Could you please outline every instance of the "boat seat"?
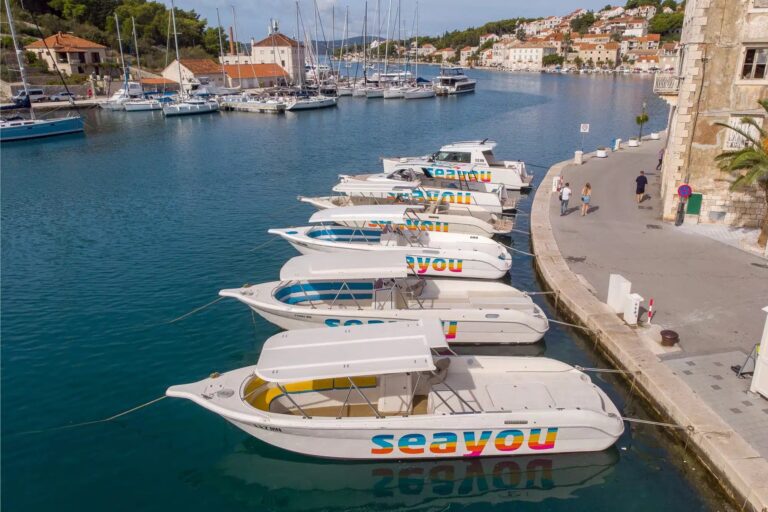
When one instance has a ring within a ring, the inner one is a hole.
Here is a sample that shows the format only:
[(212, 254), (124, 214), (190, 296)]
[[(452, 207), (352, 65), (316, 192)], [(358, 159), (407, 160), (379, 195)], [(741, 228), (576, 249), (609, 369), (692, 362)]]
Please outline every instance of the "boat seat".
[[(259, 393), (254, 393), (267, 382), (257, 377), (253, 377), (246, 386), (243, 396), (246, 401), (252, 406), (260, 410), (269, 411), (274, 400), (284, 395), (282, 390), (278, 387), (268, 387)], [(283, 387), (289, 393), (319, 392), (333, 390), (344, 390), (350, 388), (349, 379), (345, 378), (338, 378), (334, 379), (318, 379), (287, 384)], [(353, 377), (352, 380), (357, 387), (361, 389), (366, 388), (376, 388), (378, 379), (374, 376)]]
[(451, 363), (451, 359), (446, 357), (444, 358), (438, 359), (435, 363), (436, 370), (432, 374), (428, 381), (430, 385), (438, 384), (443, 382), (447, 375), (448, 369)]

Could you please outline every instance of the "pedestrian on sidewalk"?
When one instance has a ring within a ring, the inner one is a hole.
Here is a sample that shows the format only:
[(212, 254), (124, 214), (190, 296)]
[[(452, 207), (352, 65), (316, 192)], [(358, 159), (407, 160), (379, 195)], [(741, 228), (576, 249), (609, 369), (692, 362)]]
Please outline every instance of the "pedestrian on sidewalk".
[(658, 157), (658, 163), (656, 169), (657, 171), (662, 169), (662, 165), (664, 154), (664, 148), (662, 148), (659, 150)]
[(644, 200), (645, 196), (645, 188), (648, 182), (647, 178), (644, 174), (644, 171), (640, 171), (640, 175), (636, 179), (636, 191), (637, 203), (640, 204)]
[(572, 192), (569, 186), (569, 182), (566, 182), (564, 187), (561, 189), (560, 194), (561, 212), (561, 216), (564, 216), (567, 212), (569, 200), (571, 196)]
[(592, 191), (590, 183), (587, 182), (583, 188), (581, 194), (581, 215), (584, 216), (588, 213), (591, 197), (591, 193)]

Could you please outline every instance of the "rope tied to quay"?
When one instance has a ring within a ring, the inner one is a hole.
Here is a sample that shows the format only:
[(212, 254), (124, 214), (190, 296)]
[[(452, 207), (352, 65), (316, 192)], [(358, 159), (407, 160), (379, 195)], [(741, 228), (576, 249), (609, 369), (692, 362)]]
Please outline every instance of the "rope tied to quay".
[(658, 426), (667, 428), (685, 430), (692, 434), (695, 430), (692, 425), (683, 425), (671, 423), (648, 420), (638, 418), (622, 417), (620, 418), (624, 421), (631, 423), (645, 424), (654, 426)]
[(91, 425), (109, 422), (159, 402), (167, 397), (163, 395), (154, 399), (103, 419), (87, 421), (73, 424), (64, 425), (38, 430), (33, 430), (15, 433), (17, 435), (21, 435), (37, 433), (43, 433), (52, 431), (69, 429)]
[(515, 252), (516, 252), (533, 257), (535, 257), (535, 254), (524, 251), (505, 244), (499, 244), (506, 248)]

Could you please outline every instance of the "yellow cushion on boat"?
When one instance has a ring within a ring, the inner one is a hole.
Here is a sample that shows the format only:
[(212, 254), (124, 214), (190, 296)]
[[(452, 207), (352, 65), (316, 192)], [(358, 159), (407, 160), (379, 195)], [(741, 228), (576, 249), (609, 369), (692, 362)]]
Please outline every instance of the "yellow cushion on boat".
[[(290, 393), (297, 393), (315, 391), (325, 391), (335, 389), (350, 389), (349, 378), (337, 378), (335, 379), (320, 379), (291, 383), (284, 386), (285, 390)], [(254, 407), (260, 410), (268, 411), (273, 400), (283, 395), (283, 391), (279, 387), (268, 388), (254, 397), (248, 395), (267, 382), (255, 376), (246, 386), (244, 395), (249, 403)], [(358, 388), (367, 388), (376, 387), (378, 379), (374, 376), (352, 377), (352, 380)]]

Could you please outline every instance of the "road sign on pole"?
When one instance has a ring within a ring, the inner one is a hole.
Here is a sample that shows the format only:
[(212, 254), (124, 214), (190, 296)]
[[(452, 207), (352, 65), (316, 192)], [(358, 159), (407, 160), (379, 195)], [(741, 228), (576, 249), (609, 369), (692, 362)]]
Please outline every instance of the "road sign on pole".
[(692, 195), (692, 188), (687, 184), (683, 184), (679, 186), (678, 191), (678, 196), (681, 198), (686, 199)]
[(580, 133), (582, 134), (581, 143), (581, 151), (583, 154), (584, 148), (584, 142), (585, 136), (588, 132), (589, 134), (590, 125), (587, 123), (582, 123), (580, 126)]

